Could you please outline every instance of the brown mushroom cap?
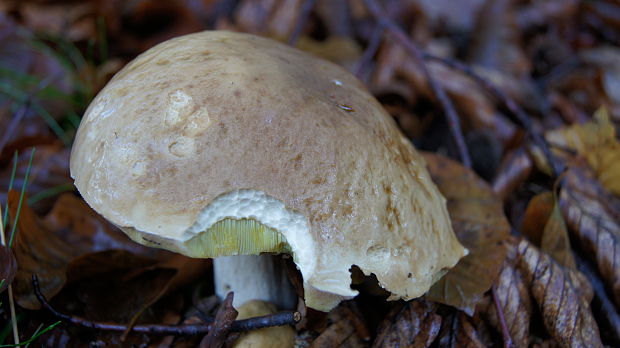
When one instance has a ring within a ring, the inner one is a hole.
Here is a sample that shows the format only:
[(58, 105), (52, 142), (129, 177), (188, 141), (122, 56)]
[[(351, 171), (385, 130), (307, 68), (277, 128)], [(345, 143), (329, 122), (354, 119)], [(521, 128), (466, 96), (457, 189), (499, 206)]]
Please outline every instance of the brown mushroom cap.
[(390, 299), (421, 297), (446, 269), (452, 267), (466, 252), (453, 234), (444, 199), (430, 179), (421, 157), (397, 128), (393, 120), (355, 77), (336, 65), (268, 39), (234, 32), (208, 31), (172, 39), (145, 52), (121, 70), (95, 98), (82, 120), (71, 155), (71, 173), (80, 192), (93, 208), (127, 232), (137, 242), (197, 257), (211, 257), (220, 255), (209, 246), (189, 246), (214, 223), (226, 217), (254, 219), (283, 235), (303, 276), (307, 306), (327, 311), (340, 301), (357, 293), (350, 289), (350, 267), (355, 264), (367, 275), (374, 273), (382, 286), (393, 294)]

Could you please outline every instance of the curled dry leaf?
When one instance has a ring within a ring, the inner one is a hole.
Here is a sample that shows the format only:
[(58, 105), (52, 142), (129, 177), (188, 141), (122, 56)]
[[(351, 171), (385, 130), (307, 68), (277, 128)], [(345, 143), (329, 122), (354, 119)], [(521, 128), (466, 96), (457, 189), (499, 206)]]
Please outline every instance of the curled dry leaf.
[(438, 347), (443, 348), (482, 348), (486, 346), (480, 338), (471, 320), (462, 312), (456, 312), (444, 318), (439, 337), (439, 342)]
[(594, 173), (585, 165), (575, 166), (570, 167), (562, 178), (560, 194), (560, 206), (569, 226), (587, 252), (594, 256), (599, 270), (606, 283), (612, 291), (616, 304), (620, 304), (620, 199), (606, 191), (594, 177)]
[(390, 314), (388, 314), (380, 326), (378, 330), (377, 336), (372, 346), (373, 348), (396, 347), (419, 348), (425, 348), (430, 346), (438, 335), (442, 321), (441, 316), (435, 313), (436, 307), (433, 303), (425, 300), (415, 300), (405, 304), (404, 306), (395, 307)]
[(525, 240), (520, 240), (517, 246), (518, 266), (522, 271), (526, 280), (530, 285), (530, 290), (542, 314), (545, 327), (549, 333), (561, 347), (603, 347), (600, 338), (598, 327), (591, 312), (589, 304), (592, 298), (592, 290), (586, 279), (577, 271), (562, 267), (550, 257)]
[[(496, 283), (496, 291), (500, 306), (504, 315), (505, 322), (511, 338), (516, 347), (529, 347), (529, 330), (530, 320), (532, 313), (532, 305), (528, 288), (528, 284), (525, 281), (522, 271), (516, 267), (516, 243), (509, 243), (508, 248), (508, 254)], [(498, 332), (502, 332), (501, 325), (497, 315), (496, 306), (491, 298), (483, 308), (490, 323)]]
[(478, 302), (489, 289), (497, 277), (506, 254), (506, 250), (502, 242), (509, 236), (510, 227), (503, 211), (502, 202), (488, 185), (473, 172), (454, 161), (438, 155), (427, 153), (423, 153), (433, 180), (441, 192), (448, 199), (448, 208), (454, 230), (460, 242), (469, 249), (469, 254), (465, 257), (439, 281), (432, 287), (427, 295), (429, 299), (456, 307), (472, 315)]
[(559, 205), (555, 196), (552, 192), (548, 191), (539, 194), (531, 199), (526, 210), (522, 227), (522, 231), (533, 243), (538, 245), (545, 252), (552, 256), (556, 261), (565, 266), (576, 269), (576, 265), (570, 244), (567, 227), (560, 210)]
[(14, 255), (10, 248), (0, 244), (0, 294), (12, 283), (14, 277), (17, 270), (17, 263)]
[(533, 162), (527, 152), (523, 147), (519, 147), (505, 156), (497, 171), (497, 174), (493, 181), (492, 185), (494, 192), (496, 192), (501, 199), (504, 200), (521, 184), (528, 178), (533, 167)]

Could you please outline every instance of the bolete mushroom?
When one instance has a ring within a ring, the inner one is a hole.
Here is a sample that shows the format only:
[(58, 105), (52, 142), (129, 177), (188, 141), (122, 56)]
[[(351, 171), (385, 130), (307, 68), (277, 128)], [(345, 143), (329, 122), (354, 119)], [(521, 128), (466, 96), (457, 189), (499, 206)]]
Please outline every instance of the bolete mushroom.
[[(207, 31), (171, 39), (144, 52), (120, 71), (94, 99), (81, 122), (71, 156), (71, 174), (83, 198), (97, 211), (139, 243), (195, 257), (214, 258), (227, 255), (290, 253), (303, 278), (306, 306), (326, 312), (345, 299), (353, 298), (358, 293), (350, 287), (352, 266), (357, 266), (367, 275), (374, 274), (382, 287), (391, 293), (390, 300), (418, 298), (466, 253), (452, 231), (445, 201), (429, 177), (424, 162), (387, 113), (356, 78), (338, 66), (271, 40), (246, 34), (221, 31)], [(234, 266), (236, 276), (250, 277), (257, 272)]]

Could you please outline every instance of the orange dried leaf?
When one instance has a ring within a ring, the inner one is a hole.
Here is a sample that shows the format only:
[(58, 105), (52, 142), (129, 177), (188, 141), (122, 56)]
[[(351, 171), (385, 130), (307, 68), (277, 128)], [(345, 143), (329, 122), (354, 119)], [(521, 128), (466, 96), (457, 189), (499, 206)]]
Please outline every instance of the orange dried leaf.
[(556, 199), (552, 192), (548, 191), (539, 194), (532, 198), (527, 207), (522, 227), (522, 232), (536, 245), (540, 246), (541, 249), (553, 257), (556, 261), (565, 266), (575, 269), (576, 265), (570, 244), (567, 228)]
[(476, 305), (486, 291), (488, 291), (497, 277), (506, 254), (506, 250), (502, 242), (509, 236), (510, 227), (503, 211), (502, 202), (486, 182), (481, 179), (473, 172), (454, 161), (438, 155), (425, 153), (424, 156), (433, 180), (448, 201), (448, 208), (454, 230), (460, 242), (471, 252), (433, 286), (427, 295), (429, 299), (456, 307), (472, 315)]
[(572, 166), (562, 178), (560, 196), (560, 206), (563, 214), (570, 228), (575, 234), (583, 246), (595, 259), (599, 270), (606, 283), (612, 290), (617, 305), (620, 303), (620, 199), (606, 191), (594, 177), (594, 173), (586, 166)]
[(550, 216), (553, 210), (553, 195), (549, 190), (533, 197), (529, 202), (524, 215), (521, 229), (521, 233), (527, 237), (533, 244), (540, 246), (544, 227)]
[(524, 239), (517, 244), (518, 266), (522, 271), (526, 280), (530, 285), (530, 291), (538, 306), (542, 315), (545, 327), (549, 333), (561, 347), (603, 347), (600, 338), (598, 327), (591, 312), (589, 304), (592, 297), (592, 291), (586, 279), (578, 272), (561, 266), (548, 255), (542, 252)]

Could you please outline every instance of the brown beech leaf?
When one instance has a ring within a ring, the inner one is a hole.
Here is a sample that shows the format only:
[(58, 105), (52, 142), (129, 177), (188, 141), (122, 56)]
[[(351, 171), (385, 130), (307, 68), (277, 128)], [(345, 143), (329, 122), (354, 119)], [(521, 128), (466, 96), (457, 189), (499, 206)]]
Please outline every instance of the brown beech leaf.
[[(428, 62), (427, 66), (431, 73), (453, 101), (460, 114), (466, 119), (471, 128), (487, 130), (503, 143), (508, 142), (514, 135), (517, 129), (513, 123), (497, 111), (495, 106), (482, 89), (476, 83), (460, 73), (434, 62)], [(433, 99), (434, 94), (430, 89), (426, 79), (418, 65), (396, 41), (389, 41), (384, 43), (377, 57), (377, 66), (371, 80), (371, 90), (390, 90), (390, 86), (400, 80), (406, 80), (414, 92)]]
[(356, 348), (367, 347), (367, 345), (360, 336), (356, 326), (359, 319), (352, 317), (357, 314), (354, 314), (346, 303), (341, 303), (340, 305), (328, 313), (328, 322), (332, 323), (314, 340), (308, 348)]
[[(80, 309), (86, 317), (92, 320), (127, 323), (137, 320), (139, 315), (149, 306), (161, 297), (161, 292), (167, 292), (167, 285), (176, 274), (176, 269), (162, 268), (147, 264), (153, 260), (121, 250), (110, 250), (83, 255), (74, 260), (68, 265), (67, 275), (74, 280), (59, 296), (67, 295), (78, 301), (75, 306)], [(158, 318), (149, 318), (145, 321), (152, 322)], [(125, 265), (119, 264), (124, 261)], [(92, 270), (92, 275), (88, 273)]]
[[(68, 244), (46, 227), (36, 214), (32, 211), (25, 201), (23, 202), (13, 247), (18, 264), (18, 270), (15, 277), (14, 286), (14, 292), (18, 305), (28, 309), (38, 309), (40, 305), (33, 293), (31, 282), (32, 274), (36, 274), (39, 279), (42, 294), (49, 299), (60, 291), (66, 280), (65, 270), (68, 262), (80, 253), (77, 249)], [(20, 194), (12, 190), (9, 194), (9, 208), (11, 221), (15, 221), (16, 213)]]
[(374, 348), (394, 347), (421, 348), (429, 347), (433, 342), (437, 336), (441, 327), (441, 316), (435, 313), (436, 307), (433, 303), (425, 300), (414, 300), (402, 306), (395, 307), (386, 317), (379, 327), (377, 336), (372, 346)]
[(502, 161), (492, 184), (493, 189), (499, 196), (503, 201), (522, 183), (529, 177), (533, 167), (533, 162), (526, 150), (522, 147), (519, 147), (506, 155)]
[(171, 255), (158, 249), (149, 248), (141, 245), (130, 240), (126, 235), (96, 212), (82, 199), (70, 193), (65, 193), (58, 197), (51, 211), (45, 216), (44, 221), (45, 225), (52, 230), (66, 242), (81, 251), (80, 254), (112, 249), (120, 249), (125, 250), (148, 257), (158, 258), (162, 255)]
[(599, 270), (606, 283), (613, 292), (616, 303), (620, 305), (620, 200), (602, 187), (595, 178), (593, 172), (587, 166), (574, 164), (569, 169), (562, 177), (560, 195), (560, 207), (571, 230), (577, 237), (587, 252), (591, 254), (596, 261)]
[(524, 218), (522, 228), (523, 234), (529, 237), (532, 242), (540, 247), (545, 252), (552, 256), (556, 261), (565, 266), (576, 269), (576, 265), (570, 244), (567, 227), (555, 196), (552, 192), (548, 191), (539, 194), (532, 198), (529, 203)]
[(17, 263), (14, 255), (10, 248), (0, 244), (0, 293), (2, 293), (12, 282), (15, 276), (17, 269)]
[[(530, 320), (532, 313), (532, 305), (529, 292), (528, 285), (525, 281), (522, 271), (516, 267), (516, 244), (511, 242), (508, 246), (508, 254), (496, 283), (496, 292), (504, 317), (506, 324), (513, 342), (516, 347), (529, 347), (529, 330)], [(490, 323), (498, 332), (502, 332), (502, 330), (493, 299), (489, 295), (489, 299), (483, 309)]]
[(520, 240), (517, 246), (518, 266), (522, 271), (526, 280), (530, 285), (530, 291), (540, 310), (546, 330), (562, 347), (603, 347), (601, 342), (597, 324), (591, 312), (589, 304), (592, 298), (592, 290), (587, 280), (577, 271), (561, 266), (550, 257), (525, 240)]
[(481, 179), (473, 172), (454, 161), (438, 155), (427, 153), (423, 153), (433, 180), (441, 192), (448, 199), (448, 208), (454, 230), (460, 242), (469, 249), (469, 254), (459, 261), (460, 262), (432, 287), (427, 295), (429, 299), (456, 307), (472, 315), (478, 302), (489, 289), (497, 277), (506, 254), (506, 249), (502, 242), (509, 236), (510, 227), (503, 211), (502, 202), (486, 182)]
[(482, 348), (486, 346), (481, 340), (470, 318), (466, 316), (463, 312), (456, 312), (444, 318), (438, 341), (438, 347), (443, 348)]
[[(56, 202), (53, 208), (44, 220), (35, 214), (24, 201), (22, 208), (15, 239), (14, 250), (18, 265), (18, 269), (15, 280), (15, 295), (20, 306), (30, 309), (39, 309), (39, 304), (32, 291), (31, 284), (31, 274), (37, 274), (39, 278), (42, 292), (47, 298), (51, 298), (61, 290), (66, 280), (66, 268), (69, 262), (81, 255), (101, 250), (116, 249), (123, 249), (145, 256), (154, 257), (171, 254), (159, 250), (140, 246), (133, 242), (120, 231), (102, 218), (77, 197), (67, 193), (61, 196)], [(13, 190), (9, 194), (9, 207), (12, 222), (14, 221), (20, 194)]]

